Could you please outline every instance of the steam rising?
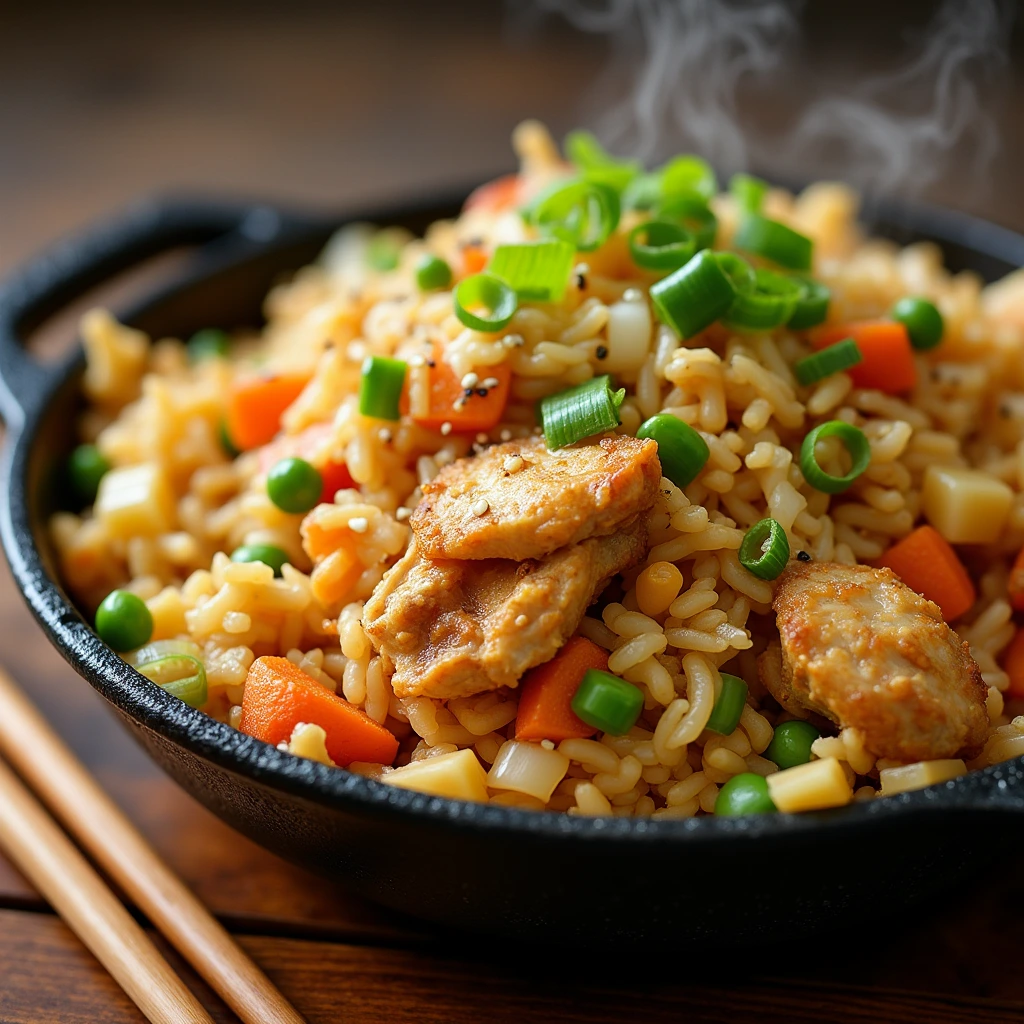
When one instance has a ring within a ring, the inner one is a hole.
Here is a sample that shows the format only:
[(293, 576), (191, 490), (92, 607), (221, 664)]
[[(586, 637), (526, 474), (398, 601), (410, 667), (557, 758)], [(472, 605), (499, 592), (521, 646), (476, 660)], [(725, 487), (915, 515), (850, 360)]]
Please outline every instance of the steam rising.
[[(898, 69), (857, 82), (841, 94), (823, 95), (817, 82), (801, 80), (801, 94), (815, 99), (788, 124), (759, 127), (743, 117), (742, 94), (778, 87), (800, 46), (799, 0), (531, 0), (534, 14), (559, 14), (578, 30), (607, 37), (613, 58), (594, 95), (593, 129), (613, 151), (651, 162), (683, 149), (698, 152), (726, 173), (749, 167), (781, 173), (841, 177), (873, 192), (917, 191), (941, 176), (950, 155), (970, 164), (973, 181), (984, 183), (1000, 142), (983, 87), (1006, 68), (1013, 0), (945, 0)], [(510, 9), (521, 8), (522, 0), (509, 0)]]

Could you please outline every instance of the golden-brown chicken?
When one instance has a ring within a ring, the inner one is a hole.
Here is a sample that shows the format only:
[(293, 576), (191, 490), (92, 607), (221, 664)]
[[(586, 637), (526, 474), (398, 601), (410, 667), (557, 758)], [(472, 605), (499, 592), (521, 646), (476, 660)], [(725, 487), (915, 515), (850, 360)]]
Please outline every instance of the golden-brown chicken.
[(862, 731), (867, 748), (879, 756), (906, 762), (971, 755), (981, 747), (987, 731), (986, 688), (968, 648), (944, 621), (938, 607), (903, 584), (890, 570), (830, 563), (793, 564), (780, 579), (773, 603), (781, 638), (781, 668), (776, 647), (762, 655), (761, 680), (783, 706), (799, 714), (803, 709), (819, 713), (844, 727), (853, 726)]
[(436, 478), (423, 486), (423, 498), (410, 519), (420, 552), (427, 557), (469, 559), (505, 558), (518, 560), (542, 557), (557, 549), (589, 538), (610, 535), (653, 506), (662, 474), (655, 442), (624, 436), (608, 437), (595, 444), (550, 451), (541, 438), (530, 438), (493, 446), (477, 456), (461, 459), (443, 468)]
[(501, 559), (471, 561), (435, 560), (423, 557), (415, 540), (406, 555), (387, 573), (364, 608), (363, 623), (374, 646), (394, 666), (393, 687), (398, 696), (458, 697), (516, 685), (524, 671), (551, 658), (576, 630), (586, 610), (612, 576), (641, 560), (646, 548), (646, 526), (638, 522), (613, 536), (591, 539), (561, 549), (543, 559), (517, 562)]

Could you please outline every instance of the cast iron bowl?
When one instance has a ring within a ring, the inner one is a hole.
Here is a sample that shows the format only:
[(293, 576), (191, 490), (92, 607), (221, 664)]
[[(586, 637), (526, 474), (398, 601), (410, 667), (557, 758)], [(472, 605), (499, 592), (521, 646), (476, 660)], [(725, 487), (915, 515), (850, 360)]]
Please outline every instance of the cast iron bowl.
[[(191, 269), (172, 287), (125, 314), (125, 320), (154, 336), (186, 336), (199, 327), (259, 323), (262, 297), (276, 278), (312, 260), (333, 230), (350, 218), (314, 218), (260, 205), (165, 201), (147, 203), (48, 252), (13, 276), (0, 291), (0, 409), (7, 426), (0, 483), (0, 534), (17, 585), (51, 641), (75, 670), (103, 695), (158, 764), (207, 807), (250, 838), (293, 861), (342, 881), (373, 900), (446, 925), (543, 941), (661, 938), (682, 945), (782, 938), (865, 914), (923, 898), (964, 873), (1019, 821), (1024, 805), (1024, 757), (924, 790), (831, 812), (669, 822), (540, 814), (435, 798), (386, 786), (279, 751), (193, 710), (138, 674), (98, 639), (59, 584), (45, 524), (58, 496), (60, 467), (70, 448), (83, 359), (80, 350), (58, 367), (40, 365), (20, 344), (31, 330), (85, 290), (157, 253), (181, 246), (195, 247)], [(892, 205), (876, 209), (871, 229), (904, 243), (921, 238), (937, 239), (953, 269), (972, 268), (991, 280), (1024, 264), (1024, 237), (959, 214)], [(360, 212), (359, 219), (422, 230), (433, 219), (456, 211), (458, 197), (402, 208)]]

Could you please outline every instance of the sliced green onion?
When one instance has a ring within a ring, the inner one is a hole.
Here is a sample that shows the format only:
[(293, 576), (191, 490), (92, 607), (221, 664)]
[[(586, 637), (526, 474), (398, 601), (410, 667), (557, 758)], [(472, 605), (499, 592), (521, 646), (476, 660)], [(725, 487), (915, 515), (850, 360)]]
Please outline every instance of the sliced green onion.
[(571, 707), (576, 716), (589, 725), (611, 735), (621, 735), (629, 731), (639, 718), (644, 702), (643, 692), (637, 687), (609, 673), (596, 669), (588, 669), (571, 701)]
[(738, 557), (742, 565), (759, 578), (767, 580), (775, 580), (787, 566), (790, 554), (790, 547), (786, 533), (778, 522), (771, 518), (764, 518), (748, 530), (741, 543)]
[(632, 210), (649, 210), (655, 207), (661, 198), (661, 180), (659, 175), (655, 173), (646, 173), (636, 176), (623, 191), (621, 201), (623, 209)]
[(408, 365), (403, 361), (379, 356), (368, 356), (362, 364), (359, 397), (359, 412), (363, 415), (393, 421), (400, 420), (399, 403)]
[[(457, 286), (454, 293), (454, 310), (458, 319), (466, 326), (479, 331), (490, 333), (497, 332), (507, 325), (518, 308), (518, 301), (515, 291), (502, 279), (490, 273), (482, 272), (463, 279)], [(487, 312), (473, 312), (482, 308)]]
[(375, 233), (367, 244), (365, 251), (365, 258), (367, 263), (372, 269), (380, 271), (389, 271), (394, 269), (398, 266), (401, 250), (407, 239), (407, 233), (399, 229), (385, 229)]
[(218, 424), (218, 439), (225, 454), (232, 459), (236, 458), (241, 454), (241, 450), (236, 447), (228, 432), (226, 420), (223, 417)]
[(677, 222), (687, 229), (694, 237), (697, 249), (709, 248), (713, 246), (718, 231), (718, 221), (716, 216), (703, 199), (693, 194), (684, 194), (658, 203), (655, 208), (658, 219)]
[(671, 271), (679, 268), (695, 255), (696, 247), (694, 238), (688, 230), (680, 225), (665, 221), (652, 220), (639, 225), (630, 232), (628, 239), (631, 256), (636, 265), (645, 269)]
[(710, 453), (706, 441), (694, 428), (670, 413), (660, 413), (646, 420), (637, 431), (637, 437), (654, 439), (658, 445), (658, 453), (663, 475), (678, 487), (684, 488), (696, 478), (707, 462)]
[(173, 654), (153, 661), (147, 661), (136, 666), (138, 671), (166, 691), (194, 708), (200, 708), (206, 703), (208, 694), (206, 673), (203, 663), (195, 657), (185, 654)]
[(722, 685), (705, 728), (725, 736), (731, 735), (738, 725), (747, 697), (748, 687), (745, 681), (733, 675), (721, 672)]
[(554, 238), (516, 244), (498, 245), (489, 263), (488, 272), (500, 278), (512, 288), (520, 298), (538, 301), (557, 302), (562, 300), (576, 257), (574, 246), (563, 240)]
[(682, 155), (671, 159), (658, 171), (663, 199), (667, 202), (684, 195), (694, 195), (699, 197), (706, 203), (718, 192), (718, 185), (715, 172), (707, 161), (692, 155)]
[(620, 192), (635, 178), (642, 172), (642, 165), (635, 161), (620, 160), (608, 154), (593, 134), (583, 130), (574, 130), (566, 136), (563, 146), (566, 157), (582, 171), (588, 180), (595, 181), (609, 186)]
[(834, 374), (850, 368), (862, 362), (863, 357), (854, 338), (846, 338), (796, 362), (793, 369), (799, 383), (804, 386), (809, 386)]
[(928, 350), (938, 346), (942, 340), (944, 329), (944, 320), (936, 306), (927, 299), (916, 297), (905, 297), (897, 302), (893, 307), (890, 314), (893, 319), (903, 324), (907, 331), (912, 347), (918, 350)]
[(588, 437), (611, 430), (619, 424), (618, 410), (625, 396), (625, 388), (613, 393), (610, 387), (610, 379), (607, 374), (595, 377), (585, 382), (543, 399), (539, 404), (539, 416), (548, 448), (553, 450), (567, 446)]
[[(818, 425), (806, 435), (801, 446), (800, 467), (805, 479), (811, 486), (824, 493), (835, 494), (847, 490), (869, 465), (871, 457), (870, 445), (863, 431), (845, 421), (835, 420)], [(830, 437), (838, 437), (846, 448), (851, 460), (851, 467), (848, 473), (841, 477), (833, 476), (822, 470), (817, 461), (815, 448), (818, 441)]]
[(743, 173), (737, 173), (730, 179), (729, 190), (741, 210), (751, 213), (759, 213), (769, 187), (767, 182), (754, 176)]
[(226, 358), (230, 355), (231, 338), (225, 331), (214, 328), (204, 328), (193, 334), (187, 343), (187, 353), (191, 362), (196, 363), (213, 358)]
[(738, 289), (725, 318), (733, 326), (753, 330), (770, 330), (786, 322), (793, 313), (802, 290), (801, 284), (789, 276), (760, 268), (754, 272), (754, 287), (749, 289)]
[[(728, 256), (732, 254), (716, 254), (705, 248), (675, 272), (650, 287), (650, 296), (659, 319), (670, 327), (684, 340), (696, 335), (728, 311), (736, 294), (734, 281), (737, 277), (738, 265), (730, 260), (720, 260), (717, 256)], [(736, 257), (739, 263), (745, 262)]]
[(804, 271), (811, 269), (813, 243), (810, 239), (779, 222), (754, 213), (749, 213), (741, 221), (733, 240), (736, 248), (761, 256), (789, 269)]
[(802, 291), (793, 313), (787, 322), (787, 326), (795, 330), (809, 329), (825, 321), (832, 293), (825, 285), (811, 278), (794, 275), (794, 279), (802, 285)]
[(417, 285), (421, 291), (432, 291), (448, 288), (452, 279), (452, 271), (450, 265), (442, 258), (430, 253), (425, 253), (418, 262), (415, 270)]
[(539, 199), (532, 209), (531, 219), (542, 233), (565, 240), (581, 251), (591, 251), (601, 247), (619, 223), (620, 207), (618, 192), (599, 182), (582, 179), (565, 184), (558, 184)]

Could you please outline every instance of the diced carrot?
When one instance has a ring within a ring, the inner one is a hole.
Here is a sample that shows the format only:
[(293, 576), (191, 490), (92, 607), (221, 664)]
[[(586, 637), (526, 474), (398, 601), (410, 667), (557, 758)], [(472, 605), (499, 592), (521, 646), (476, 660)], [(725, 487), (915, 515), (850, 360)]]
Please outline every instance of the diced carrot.
[(522, 183), (519, 174), (510, 174), (498, 178), (475, 189), (468, 197), (463, 207), (464, 211), (478, 209), (483, 211), (498, 212), (517, 206), (521, 202)]
[(855, 340), (863, 358), (862, 362), (846, 371), (857, 387), (878, 390), (891, 394), (897, 394), (910, 390), (916, 384), (916, 371), (911, 344), (905, 326), (897, 321), (854, 321), (836, 326), (826, 326), (814, 332), (811, 337), (813, 347), (818, 351), (851, 336)]
[(931, 525), (923, 525), (889, 548), (878, 560), (878, 564), (892, 569), (906, 585), (938, 605), (947, 621), (953, 621), (972, 607), (976, 598), (975, 587), (963, 564), (950, 544)]
[[(494, 428), (501, 420), (509, 397), (511, 370), (507, 362), (476, 369), (480, 384), (468, 396), (452, 366), (443, 359), (440, 346), (435, 345), (429, 369), (429, 410), (422, 414), (413, 414), (414, 421), (427, 429), (440, 430), (445, 423), (450, 423), (452, 432), (485, 432)], [(404, 414), (410, 413), (409, 389), (411, 385), (408, 374), (400, 402), (400, 411)], [(484, 391), (482, 383), (492, 377), (498, 383)]]
[(1014, 699), (1024, 699), (1024, 628), (1018, 629), (1003, 655), (1003, 667), (1009, 677), (1010, 682), (1006, 694)]
[(332, 693), (286, 658), (276, 657), (259, 657), (250, 667), (244, 689), (240, 730), (273, 745), (289, 741), (296, 724), (303, 723), (319, 725), (326, 732), (326, 748), (333, 761), (343, 767), (356, 760), (390, 765), (398, 752), (398, 740), (386, 729), (350, 703)]
[(314, 465), (319, 471), (323, 480), (320, 502), (332, 502), (336, 491), (356, 486), (345, 463), (332, 460), (325, 462), (319, 457), (325, 442), (335, 431), (332, 423), (319, 423), (309, 426), (298, 434), (281, 437), (263, 446), (259, 452), (259, 467), (261, 472), (266, 473), (281, 459), (299, 456)]
[(577, 717), (571, 708), (571, 702), (587, 670), (592, 669), (608, 670), (608, 652), (586, 638), (577, 636), (570, 639), (551, 660), (529, 671), (521, 684), (515, 733), (516, 739), (527, 740), (547, 739), (555, 742), (569, 738), (586, 738), (592, 736), (598, 731)]
[(283, 374), (271, 376), (258, 376), (237, 381), (231, 389), (228, 399), (226, 422), (228, 437), (239, 450), (247, 450), (261, 446), (271, 441), (279, 430), (281, 415), (296, 399), (308, 382), (309, 375)]
[(490, 255), (482, 245), (471, 244), (462, 247), (463, 270), (464, 276), (469, 276), (483, 271), (489, 261)]
[(1024, 547), (1018, 554), (1011, 570), (1007, 587), (1010, 603), (1015, 610), (1024, 611)]

